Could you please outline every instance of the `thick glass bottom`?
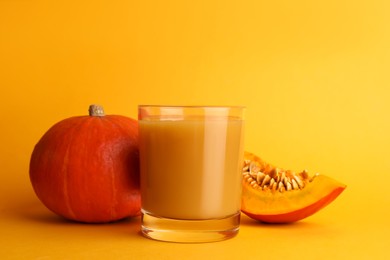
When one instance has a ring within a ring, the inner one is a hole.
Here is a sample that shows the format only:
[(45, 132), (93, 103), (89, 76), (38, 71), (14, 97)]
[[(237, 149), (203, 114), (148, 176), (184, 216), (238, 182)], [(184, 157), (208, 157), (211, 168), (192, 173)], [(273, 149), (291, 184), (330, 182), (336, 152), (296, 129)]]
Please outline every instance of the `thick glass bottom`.
[(220, 241), (234, 237), (239, 232), (240, 217), (240, 213), (225, 218), (219, 219), (195, 220), (183, 220), (164, 218), (151, 215), (143, 211), (142, 218), (142, 226), (141, 231), (143, 235), (149, 238), (162, 241), (186, 243), (198, 243)]

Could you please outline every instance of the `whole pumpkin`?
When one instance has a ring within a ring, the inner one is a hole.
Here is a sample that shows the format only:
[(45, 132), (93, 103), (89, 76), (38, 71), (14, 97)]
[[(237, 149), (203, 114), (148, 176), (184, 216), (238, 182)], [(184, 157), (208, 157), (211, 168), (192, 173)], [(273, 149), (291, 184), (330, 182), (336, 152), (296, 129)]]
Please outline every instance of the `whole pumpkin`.
[(29, 170), (31, 183), (37, 196), (46, 207), (57, 214), (71, 220), (90, 223), (101, 223), (114, 221), (127, 217), (140, 215), (139, 164), (138, 141), (138, 124), (136, 120), (124, 116), (114, 115), (104, 115), (103, 107), (96, 105), (91, 105), (89, 109), (89, 116), (81, 116), (73, 117), (60, 121), (49, 129), (42, 137), (36, 145), (32, 153)]

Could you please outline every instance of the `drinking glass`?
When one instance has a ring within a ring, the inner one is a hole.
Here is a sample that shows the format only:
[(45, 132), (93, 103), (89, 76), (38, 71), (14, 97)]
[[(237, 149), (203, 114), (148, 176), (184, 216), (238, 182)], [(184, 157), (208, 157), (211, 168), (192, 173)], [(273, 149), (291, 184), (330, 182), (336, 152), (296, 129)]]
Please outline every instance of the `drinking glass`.
[(233, 237), (238, 233), (240, 220), (241, 185), (244, 147), (244, 107), (232, 106), (174, 106), (140, 105), (138, 109), (139, 115), (140, 159), (142, 214), (142, 226), (141, 231), (144, 236), (158, 240), (176, 242), (208, 242), (222, 240)]

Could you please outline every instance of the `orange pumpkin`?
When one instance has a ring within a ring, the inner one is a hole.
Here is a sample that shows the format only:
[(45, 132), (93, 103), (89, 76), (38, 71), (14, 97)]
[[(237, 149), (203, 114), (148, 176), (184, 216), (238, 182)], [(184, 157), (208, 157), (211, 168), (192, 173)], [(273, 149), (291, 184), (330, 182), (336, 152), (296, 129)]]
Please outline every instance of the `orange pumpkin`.
[(30, 179), (36, 195), (46, 207), (55, 213), (71, 220), (90, 223), (100, 223), (113, 221), (132, 216), (140, 215), (139, 165), (138, 144), (138, 124), (136, 120), (127, 117), (116, 115), (105, 115), (101, 106), (91, 105), (89, 116), (72, 117), (59, 122), (50, 128), (37, 143), (32, 154), (30, 164)]

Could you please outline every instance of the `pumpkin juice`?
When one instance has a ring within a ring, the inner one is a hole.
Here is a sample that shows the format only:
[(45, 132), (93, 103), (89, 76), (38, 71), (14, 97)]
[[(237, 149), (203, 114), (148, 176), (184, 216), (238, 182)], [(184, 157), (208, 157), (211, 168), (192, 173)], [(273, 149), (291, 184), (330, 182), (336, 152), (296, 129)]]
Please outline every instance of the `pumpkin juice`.
[(186, 220), (202, 220), (224, 218), (239, 213), (241, 194), (241, 175), (243, 155), (243, 120), (238, 117), (215, 116), (191, 117), (173, 117), (169, 116), (165, 118), (160, 116), (155, 118), (151, 117), (139, 121), (140, 141), (142, 209), (144, 213), (155, 216), (164, 218)]

